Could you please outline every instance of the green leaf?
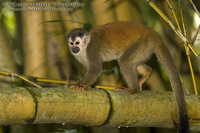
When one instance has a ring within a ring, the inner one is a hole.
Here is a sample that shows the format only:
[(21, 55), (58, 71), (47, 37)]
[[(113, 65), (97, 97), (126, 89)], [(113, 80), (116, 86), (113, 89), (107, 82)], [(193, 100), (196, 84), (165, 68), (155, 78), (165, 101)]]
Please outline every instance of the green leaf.
[(92, 27), (92, 24), (90, 23), (84, 23), (76, 21), (70, 20), (51, 20), (47, 21), (44, 21), (38, 24), (39, 27), (40, 24), (49, 23), (55, 23), (59, 22), (68, 21), (75, 23), (82, 24), (84, 29), (87, 31), (90, 31)]
[(84, 24), (84, 29), (89, 32), (91, 30), (92, 26), (92, 24), (88, 23), (84, 23), (83, 26)]
[(117, 81), (119, 79), (120, 75), (120, 71), (118, 66), (115, 66), (114, 69), (114, 73), (116, 77)]

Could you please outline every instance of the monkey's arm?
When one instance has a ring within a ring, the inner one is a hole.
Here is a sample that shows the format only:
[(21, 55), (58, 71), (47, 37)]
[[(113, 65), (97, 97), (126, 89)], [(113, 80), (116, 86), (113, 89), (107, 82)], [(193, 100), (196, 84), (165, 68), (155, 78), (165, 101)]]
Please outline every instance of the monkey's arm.
[(84, 89), (85, 89), (92, 85), (97, 79), (100, 75), (102, 71), (102, 63), (98, 62), (100, 63), (94, 63), (90, 64), (86, 70), (87, 70), (85, 75), (83, 79), (76, 85), (71, 86), (71, 88), (76, 90), (79, 91), (84, 91)]

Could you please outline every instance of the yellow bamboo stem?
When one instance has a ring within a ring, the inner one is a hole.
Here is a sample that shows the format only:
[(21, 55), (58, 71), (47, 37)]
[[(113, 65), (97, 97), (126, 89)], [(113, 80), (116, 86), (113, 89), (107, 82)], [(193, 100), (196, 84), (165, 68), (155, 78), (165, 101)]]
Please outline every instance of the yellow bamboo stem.
[[(160, 16), (166, 21), (177, 34), (180, 38), (181, 37), (182, 40), (184, 40), (184, 42), (189, 42), (185, 37), (184, 35), (183, 37), (182, 31), (178, 22), (177, 18), (173, 9), (169, 1), (167, 0), (167, 3), (172, 12), (173, 15), (175, 20), (178, 27), (178, 31), (177, 31), (172, 23), (162, 12), (152, 1), (148, 1), (150, 6), (155, 9)], [(198, 56), (198, 55), (192, 46), (188, 43), (186, 44), (184, 44), (184, 45), (188, 59), (188, 61), (190, 69), (193, 82), (194, 90), (195, 90), (195, 94), (198, 95), (196, 84), (196, 83), (193, 70), (190, 57), (189, 56), (189, 51), (187, 50), (187, 46), (189, 47), (196, 56)], [(185, 32), (185, 27), (183, 22), (183, 27)]]

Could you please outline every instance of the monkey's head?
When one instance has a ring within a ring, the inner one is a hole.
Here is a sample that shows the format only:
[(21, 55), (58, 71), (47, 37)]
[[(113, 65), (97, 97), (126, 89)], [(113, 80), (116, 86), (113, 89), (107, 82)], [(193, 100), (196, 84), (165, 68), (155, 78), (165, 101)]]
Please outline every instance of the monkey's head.
[(90, 34), (86, 31), (83, 29), (77, 28), (79, 29), (73, 29), (68, 35), (68, 42), (70, 49), (73, 54), (77, 54), (81, 51), (86, 48), (90, 41)]

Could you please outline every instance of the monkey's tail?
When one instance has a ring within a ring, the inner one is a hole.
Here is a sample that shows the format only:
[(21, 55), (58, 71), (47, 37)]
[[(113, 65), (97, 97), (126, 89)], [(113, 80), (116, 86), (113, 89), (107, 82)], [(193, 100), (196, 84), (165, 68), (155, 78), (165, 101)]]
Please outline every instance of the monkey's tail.
[(166, 71), (168, 75), (173, 91), (173, 92), (175, 99), (178, 113), (179, 117), (179, 128), (178, 126), (179, 133), (189, 133), (189, 128), (188, 116), (187, 111), (186, 104), (184, 96), (182, 84), (180, 79), (179, 74), (176, 68), (172, 58), (167, 48), (164, 44), (164, 42), (160, 42), (158, 47), (154, 51), (156, 55), (162, 64)]

